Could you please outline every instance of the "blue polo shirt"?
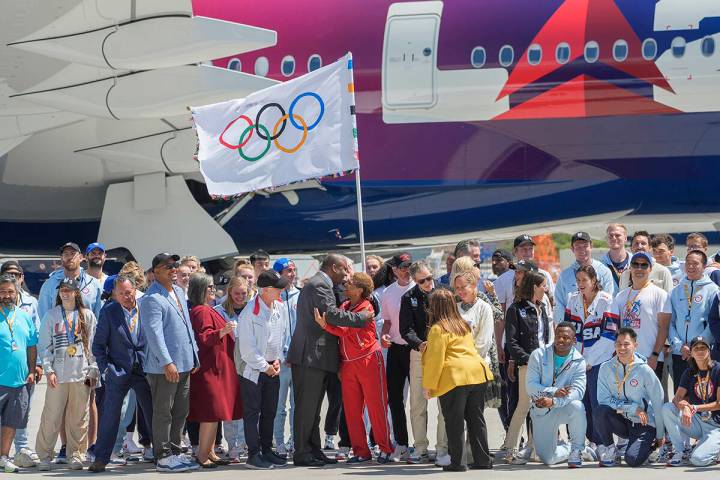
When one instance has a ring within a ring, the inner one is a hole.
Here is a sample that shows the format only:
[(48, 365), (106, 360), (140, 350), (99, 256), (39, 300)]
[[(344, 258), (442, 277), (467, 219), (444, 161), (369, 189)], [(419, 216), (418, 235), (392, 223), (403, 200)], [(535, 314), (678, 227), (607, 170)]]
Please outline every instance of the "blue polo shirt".
[[(29, 373), (27, 355), (27, 348), (38, 345), (38, 332), (30, 315), (19, 309), (9, 309), (0, 307), (0, 386), (16, 388), (25, 385)], [(12, 318), (15, 313), (12, 331), (12, 335), (6, 318)], [(13, 339), (18, 349), (12, 349)]]

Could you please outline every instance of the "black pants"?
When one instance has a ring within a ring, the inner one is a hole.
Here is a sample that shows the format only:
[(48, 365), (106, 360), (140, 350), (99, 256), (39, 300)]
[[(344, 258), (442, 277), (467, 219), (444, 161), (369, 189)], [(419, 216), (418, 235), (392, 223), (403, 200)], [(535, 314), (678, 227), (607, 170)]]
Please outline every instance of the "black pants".
[(501, 405), (497, 410), (504, 429), (507, 433), (512, 416), (509, 412), (510, 408), (510, 400), (509, 396), (510, 390), (509, 381), (506, 369), (506, 364), (500, 364), (500, 373), (503, 380), (501, 388)]
[(411, 348), (407, 345), (401, 345), (393, 343), (389, 348), (387, 354), (387, 368), (388, 400), (390, 410), (392, 418), (392, 423), (395, 442), (397, 445), (408, 446), (408, 434), (404, 398), (404, 391), (406, 382), (409, 382), (410, 360), (410, 352)]
[(628, 439), (628, 445), (624, 457), (625, 461), (629, 466), (633, 467), (642, 465), (647, 459), (651, 453), (656, 434), (656, 428), (650, 425), (644, 426), (639, 423), (634, 423), (618, 413), (610, 407), (606, 405), (600, 405), (593, 413), (594, 424), (595, 430), (603, 445), (608, 446), (612, 445), (614, 441), (613, 435)]
[(492, 462), (488, 445), (487, 428), (484, 416), (485, 396), (487, 384), (480, 384), (459, 386), (439, 397), (439, 401), (444, 415), (448, 445), (448, 452), (451, 458), (451, 464), (455, 466), (461, 465), (463, 460), (463, 453), (465, 424), (467, 424), (468, 438), (475, 465), (489, 466)]
[(260, 373), (257, 384), (241, 376), (241, 391), (243, 403), (243, 420), (245, 439), (248, 449), (248, 456), (261, 452), (267, 452), (272, 450), (274, 420), (276, 415), (280, 384), (279, 376), (270, 377), (264, 373)]
[[(187, 422), (186, 426), (188, 434), (189, 439), (192, 446), (196, 446), (199, 445), (199, 438), (200, 422)], [(215, 445), (218, 446), (222, 445), (222, 422), (218, 422), (217, 428), (216, 432)]]
[(291, 368), (292, 372), (293, 393), (295, 404), (293, 423), (293, 438), (295, 445), (294, 461), (309, 461), (315, 456), (322, 455), (322, 446), (320, 436), (320, 415), (322, 400), (326, 392), (329, 376), (336, 376), (336, 372), (330, 372), (316, 368), (293, 364)]
[(327, 388), (328, 408), (326, 414), (324, 425), (324, 430), (327, 435), (335, 435), (339, 433), (340, 439), (338, 446), (351, 448), (351, 444), (347, 427), (344, 411), (342, 407), (342, 394), (341, 383), (337, 375), (329, 375)]
[(688, 367), (688, 362), (682, 359), (682, 356), (673, 354), (672, 357), (672, 376), (674, 387), (674, 393), (677, 392), (682, 375)]

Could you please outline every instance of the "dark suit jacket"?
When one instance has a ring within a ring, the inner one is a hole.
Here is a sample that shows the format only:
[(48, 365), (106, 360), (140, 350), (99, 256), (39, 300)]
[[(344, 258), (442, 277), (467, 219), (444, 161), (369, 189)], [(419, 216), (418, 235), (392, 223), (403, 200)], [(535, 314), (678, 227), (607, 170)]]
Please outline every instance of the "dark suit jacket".
[(141, 317), (138, 323), (138, 336), (137, 344), (134, 344), (120, 304), (112, 301), (101, 310), (92, 346), (92, 352), (96, 359), (99, 371), (106, 374), (106, 383), (109, 375), (120, 378), (129, 376), (132, 371), (134, 361), (140, 362), (141, 372), (145, 362), (145, 355), (143, 350), (145, 346), (145, 340), (142, 334), (143, 323)]
[(340, 310), (336, 305), (332, 282), (325, 274), (318, 272), (305, 283), (299, 295), (297, 306), (297, 324), (290, 345), (287, 357), (287, 363), (306, 366), (337, 373), (339, 364), (338, 338), (325, 331), (315, 322), (313, 310), (317, 308), (320, 313), (326, 313), (326, 321), (332, 325), (358, 328), (363, 327), (366, 321), (363, 315), (347, 311)]

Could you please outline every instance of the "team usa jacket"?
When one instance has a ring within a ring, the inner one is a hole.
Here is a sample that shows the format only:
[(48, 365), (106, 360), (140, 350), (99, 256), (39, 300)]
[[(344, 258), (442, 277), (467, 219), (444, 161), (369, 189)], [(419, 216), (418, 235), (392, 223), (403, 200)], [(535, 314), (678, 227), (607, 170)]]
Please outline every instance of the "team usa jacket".
[(609, 293), (601, 290), (597, 294), (591, 304), (587, 306), (587, 314), (581, 292), (577, 291), (570, 294), (568, 298), (564, 321), (569, 321), (575, 325), (576, 333), (576, 348), (582, 355), (589, 366), (599, 365), (608, 360), (613, 356), (615, 349), (614, 344), (618, 327), (618, 323), (614, 317), (608, 315), (613, 299)]

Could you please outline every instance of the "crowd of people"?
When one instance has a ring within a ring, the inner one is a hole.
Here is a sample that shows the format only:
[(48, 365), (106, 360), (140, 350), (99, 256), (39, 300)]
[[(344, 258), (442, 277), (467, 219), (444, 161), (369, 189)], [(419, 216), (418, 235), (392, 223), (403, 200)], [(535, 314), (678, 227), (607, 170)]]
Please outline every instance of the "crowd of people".
[[(71, 241), (60, 247), (62, 266), (43, 283), (37, 300), (25, 290), (23, 269), (17, 261), (7, 259), (0, 268), (0, 464), (7, 473), (34, 467), (44, 472), (63, 462), (72, 470), (104, 471), (108, 465), (142, 460), (154, 463), (159, 472), (178, 472), (243, 463), (247, 468), (265, 470), (289, 465), (318, 467), (338, 463), (433, 463), (449, 472), (492, 468), (497, 461), (519, 466), (530, 461), (579, 467), (589, 461), (608, 468), (623, 462), (632, 467), (650, 464), (709, 466), (720, 457), (720, 295), (720, 252), (709, 258), (707, 238), (697, 232), (687, 236), (685, 259), (675, 258), (673, 236), (638, 231), (629, 236), (625, 226), (611, 223), (605, 232), (609, 250), (599, 261), (593, 258), (593, 238), (581, 231), (570, 238), (575, 261), (555, 280), (536, 264), (533, 237), (523, 234), (514, 239), (512, 253), (498, 249), (491, 256), (492, 276), (480, 273), (480, 244), (474, 240), (461, 241), (448, 258), (447, 273), (437, 279), (428, 264), (403, 251), (386, 260), (369, 254), (360, 273), (344, 255), (327, 254), (316, 274), (299, 284), (295, 262), (285, 257), (274, 260), (262, 250), (236, 262), (222, 293), (197, 257), (159, 253), (147, 270), (131, 260), (114, 276), (103, 273), (106, 251), (100, 242), (83, 249)], [(490, 452), (485, 412), (496, 408), (506, 433), (498, 452)], [(428, 403), (438, 398), (437, 436), (433, 455), (428, 437)], [(47, 383), (42, 412), (30, 412), (31, 398), (43, 376)], [(26, 429), (30, 415), (40, 415), (40, 430), (31, 446)], [(321, 437), (321, 407), (327, 395), (328, 404)], [(414, 442), (409, 442), (408, 416)]]

